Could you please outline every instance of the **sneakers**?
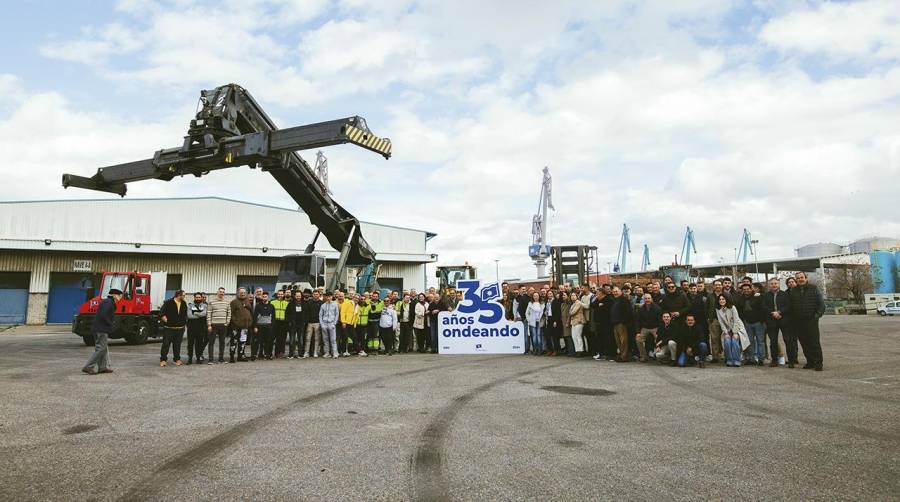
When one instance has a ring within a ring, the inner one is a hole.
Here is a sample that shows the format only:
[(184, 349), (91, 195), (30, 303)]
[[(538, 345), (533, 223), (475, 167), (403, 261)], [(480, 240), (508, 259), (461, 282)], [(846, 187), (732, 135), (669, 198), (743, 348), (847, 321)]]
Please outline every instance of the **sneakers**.
[(309, 353), (307, 352), (305, 352), (302, 356), (302, 358), (307, 358), (309, 357)]
[(369, 355), (364, 351), (360, 351), (358, 355), (362, 357), (366, 357)]
[(167, 365), (167, 361), (162, 360), (159, 365), (161, 366), (159, 367), (166, 367)]
[(207, 365), (212, 365), (215, 363), (211, 360), (210, 359), (207, 363)]
[(593, 359), (599, 361), (601, 358), (602, 357), (598, 354), (593, 356)]
[(343, 357), (349, 357), (352, 355), (348, 352), (346, 350), (343, 354), (342, 353)]
[(289, 355), (288, 357), (287, 355), (287, 359), (291, 360), (295, 358), (294, 357), (293, 355)]
[(82, 368), (82, 370), (81, 371), (89, 375), (95, 375), (97, 374), (97, 370), (96, 372), (92, 367), (90, 368)]
[(314, 358), (318, 358), (320, 356), (316, 353), (315, 353), (311, 356)]
[(112, 373), (114, 372), (113, 369), (109, 368), (104, 368), (106, 369), (99, 370), (99, 372), (97, 373), (104, 374)]
[(333, 360), (334, 359), (338, 359), (340, 356), (336, 353), (332, 355)]

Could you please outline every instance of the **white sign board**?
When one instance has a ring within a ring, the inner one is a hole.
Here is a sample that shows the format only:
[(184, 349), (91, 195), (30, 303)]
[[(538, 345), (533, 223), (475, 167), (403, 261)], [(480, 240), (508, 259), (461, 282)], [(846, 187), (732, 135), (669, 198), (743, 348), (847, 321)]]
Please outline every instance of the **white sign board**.
[(464, 297), (453, 312), (440, 312), (438, 316), (438, 346), (440, 354), (520, 354), (524, 352), (524, 335), (522, 322), (507, 321), (503, 305), (499, 301), (501, 297), (499, 285), (495, 283), (482, 286), (478, 280), (457, 282), (457, 290), (463, 292)]
[(73, 269), (76, 272), (88, 272), (92, 270), (92, 260), (74, 260)]

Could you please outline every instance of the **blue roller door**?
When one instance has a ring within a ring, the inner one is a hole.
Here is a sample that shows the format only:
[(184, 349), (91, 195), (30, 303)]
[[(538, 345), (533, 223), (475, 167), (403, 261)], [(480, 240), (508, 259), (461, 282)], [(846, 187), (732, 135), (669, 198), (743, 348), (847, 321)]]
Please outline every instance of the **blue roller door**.
[(0, 325), (11, 325), (24, 324), (27, 316), (28, 290), (29, 282), (29, 273), (6, 273), (0, 272)]
[(81, 305), (96, 294), (96, 289), (99, 285), (99, 277), (89, 273), (50, 273), (50, 287), (48, 299), (47, 324), (66, 324), (71, 323)]

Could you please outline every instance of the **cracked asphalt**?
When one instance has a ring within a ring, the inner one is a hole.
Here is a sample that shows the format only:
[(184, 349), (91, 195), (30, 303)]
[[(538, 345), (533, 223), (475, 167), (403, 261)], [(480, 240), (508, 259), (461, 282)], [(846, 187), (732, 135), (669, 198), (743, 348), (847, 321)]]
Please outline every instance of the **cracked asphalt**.
[(398, 355), (334, 360), (289, 360), (158, 368), (158, 343), (132, 347), (117, 341), (111, 344), (113, 375), (87, 376), (78, 371), (92, 350), (63, 327), (20, 327), (0, 332), (0, 459), (0, 499), (5, 500), (300, 500), (646, 500), (650, 499), (895, 500), (900, 497), (900, 318), (829, 317), (822, 320), (826, 372), (779, 368), (682, 368), (636, 363), (621, 364), (563, 357)]

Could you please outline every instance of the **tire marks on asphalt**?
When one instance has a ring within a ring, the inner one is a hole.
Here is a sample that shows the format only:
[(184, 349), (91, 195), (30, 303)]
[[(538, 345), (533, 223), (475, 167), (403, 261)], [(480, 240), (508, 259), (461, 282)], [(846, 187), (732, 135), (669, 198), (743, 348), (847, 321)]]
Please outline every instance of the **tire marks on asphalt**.
[[(660, 380), (702, 397), (729, 405), (743, 407), (750, 411), (775, 416), (807, 425), (857, 435), (880, 442), (886, 441), (893, 442), (900, 442), (900, 435), (887, 431), (875, 431), (852, 425), (840, 424), (797, 414), (778, 408), (748, 402), (703, 388), (693, 383), (679, 379), (670, 372), (665, 371), (662, 367), (651, 365), (650, 369)], [(882, 445), (888, 448), (893, 448), (896, 446)]]
[(440, 501), (449, 500), (449, 482), (445, 462), (445, 450), (450, 427), (462, 409), (479, 395), (499, 385), (521, 377), (537, 373), (546, 369), (563, 366), (572, 362), (567, 362), (562, 364), (551, 364), (511, 374), (484, 384), (456, 397), (448, 404), (433, 414), (431, 419), (419, 436), (417, 448), (411, 460), (411, 476), (413, 496), (416, 500), (427, 501)]
[(134, 485), (125, 493), (117, 499), (121, 501), (142, 500), (158, 500), (161, 488), (170, 486), (179, 473), (190, 469), (193, 465), (204, 462), (226, 450), (238, 442), (254, 434), (275, 420), (297, 410), (298, 406), (307, 405), (339, 395), (345, 392), (378, 383), (392, 378), (403, 377), (451, 367), (483, 362), (483, 359), (475, 362), (446, 364), (393, 373), (371, 379), (355, 382), (298, 398), (262, 414), (235, 424), (194, 446), (188, 450), (169, 459), (157, 468), (149, 475)]

